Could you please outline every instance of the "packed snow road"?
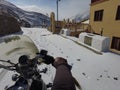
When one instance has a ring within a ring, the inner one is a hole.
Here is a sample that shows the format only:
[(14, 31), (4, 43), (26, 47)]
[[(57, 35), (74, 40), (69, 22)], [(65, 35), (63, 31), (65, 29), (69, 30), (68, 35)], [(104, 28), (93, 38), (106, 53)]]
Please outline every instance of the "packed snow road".
[[(55, 57), (63, 57), (67, 59), (69, 64), (72, 65), (72, 73), (73, 75), (77, 80), (81, 86), (82, 88), (82, 90), (120, 90), (120, 84), (119, 86), (120, 80), (120, 69), (119, 71), (120, 65), (120, 55), (112, 54), (114, 53), (106, 52), (107, 53), (101, 52), (103, 53), (102, 55), (98, 54), (95, 53), (87, 49), (86, 48), (76, 44), (76, 43), (71, 40), (64, 38), (59, 35), (54, 34), (50, 33), (47, 29), (37, 28), (22, 28), (22, 29), (24, 33), (22, 34), (29, 36), (33, 41), (39, 50), (44, 49), (48, 50), (48, 54), (51, 55)], [(48, 72), (46, 74), (42, 74), (42, 76), (43, 80), (47, 83), (51, 82), (54, 80), (55, 70), (52, 66), (48, 65), (43, 65), (39, 67), (41, 69), (45, 67), (46, 67), (48, 68)], [(10, 80), (10, 75), (7, 73), (0, 82), (0, 90), (3, 90), (3, 86), (5, 86), (5, 84), (10, 84), (6, 81)]]

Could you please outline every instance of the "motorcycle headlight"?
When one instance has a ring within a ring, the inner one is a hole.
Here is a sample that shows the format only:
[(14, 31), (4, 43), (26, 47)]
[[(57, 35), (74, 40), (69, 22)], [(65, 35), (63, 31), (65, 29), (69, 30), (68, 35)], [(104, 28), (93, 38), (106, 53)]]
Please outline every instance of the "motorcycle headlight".
[(22, 87), (18, 87), (18, 90), (24, 90), (24, 88)]
[(12, 80), (15, 81), (18, 79), (18, 75), (17, 74), (13, 74), (12, 76)]

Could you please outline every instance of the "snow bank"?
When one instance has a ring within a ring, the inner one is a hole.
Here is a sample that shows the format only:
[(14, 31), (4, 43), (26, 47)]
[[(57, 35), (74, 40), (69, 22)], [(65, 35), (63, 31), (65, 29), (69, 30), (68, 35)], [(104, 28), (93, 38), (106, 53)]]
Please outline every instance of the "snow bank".
[(103, 51), (104, 52), (109, 50), (110, 40), (110, 39), (111, 38), (102, 36), (89, 33), (81, 33), (79, 36), (79, 40), (83, 43), (84, 43), (100, 51)]

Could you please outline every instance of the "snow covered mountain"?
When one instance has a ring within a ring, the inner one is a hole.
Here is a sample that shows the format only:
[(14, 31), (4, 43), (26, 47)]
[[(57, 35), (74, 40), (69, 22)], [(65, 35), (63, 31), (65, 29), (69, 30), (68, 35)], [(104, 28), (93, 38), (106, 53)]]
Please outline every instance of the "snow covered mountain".
[(5, 14), (10, 15), (16, 18), (22, 26), (32, 26), (32, 27), (36, 26), (49, 25), (50, 24), (50, 20), (49, 17), (41, 13), (33, 12), (31, 12), (25, 11), (19, 8), (13, 4), (9, 2), (4, 0), (0, 0), (0, 14)]
[(89, 19), (90, 15), (89, 16), (90, 11), (88, 10), (85, 11), (85, 12), (81, 14), (82, 13), (79, 13), (76, 15), (70, 18), (73, 19), (77, 22), (83, 21)]

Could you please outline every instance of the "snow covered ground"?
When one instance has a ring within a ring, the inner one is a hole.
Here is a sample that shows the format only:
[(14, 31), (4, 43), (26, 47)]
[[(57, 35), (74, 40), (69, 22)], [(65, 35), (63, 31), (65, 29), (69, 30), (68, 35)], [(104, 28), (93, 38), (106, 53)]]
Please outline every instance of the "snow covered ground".
[[(38, 48), (39, 50), (44, 49), (48, 50), (48, 54), (53, 56), (56, 57), (63, 57), (67, 59), (69, 64), (73, 66), (72, 71), (73, 76), (75, 77), (80, 84), (82, 88), (82, 90), (120, 90), (120, 69), (119, 71), (120, 65), (120, 55), (115, 54), (108, 52), (104, 53), (103, 51), (101, 56), (101, 54), (97, 54), (90, 50), (84, 47), (77, 44), (71, 40), (69, 39), (67, 39), (59, 35), (53, 34), (48, 31), (46, 30), (48, 29), (34, 28), (22, 28), (22, 29), (24, 33), (22, 34), (29, 36), (34, 42)], [(46, 74), (42, 74), (42, 77), (43, 79), (46, 83), (51, 82), (54, 80), (55, 70), (51, 65), (46, 65), (44, 64), (39, 67), (41, 69), (45, 67), (49, 68), (48, 69), (48, 71)], [(9, 72), (2, 78), (4, 79), (0, 80), (0, 90), (3, 90), (4, 86), (10, 83), (11, 78), (10, 80), (11, 73)], [(75, 40), (77, 40), (76, 38)]]

